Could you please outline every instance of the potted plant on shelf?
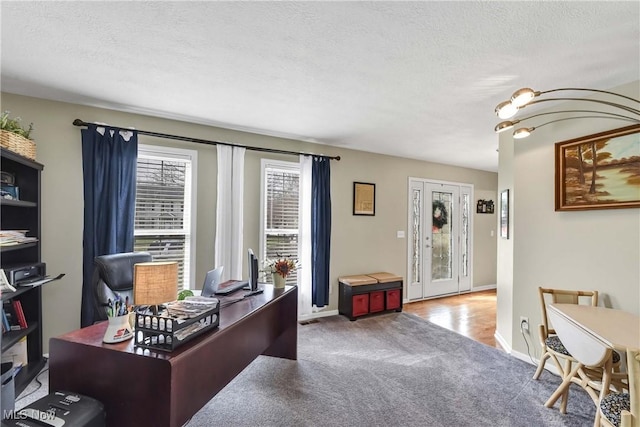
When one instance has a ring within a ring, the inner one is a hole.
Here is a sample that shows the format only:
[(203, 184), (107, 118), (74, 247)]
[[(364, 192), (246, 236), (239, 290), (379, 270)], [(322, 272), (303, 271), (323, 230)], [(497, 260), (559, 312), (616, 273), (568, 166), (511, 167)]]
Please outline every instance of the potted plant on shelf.
[(288, 256), (282, 256), (277, 253), (277, 259), (267, 259), (265, 263), (267, 268), (266, 271), (272, 273), (273, 282), (275, 288), (283, 288), (286, 283), (286, 278), (294, 271), (300, 267), (297, 259), (292, 258)]
[(35, 161), (36, 153), (36, 146), (34, 142), (31, 138), (31, 133), (33, 130), (33, 123), (29, 124), (28, 129), (22, 126), (20, 117), (10, 118), (10, 111), (4, 111), (0, 116), (0, 146)]

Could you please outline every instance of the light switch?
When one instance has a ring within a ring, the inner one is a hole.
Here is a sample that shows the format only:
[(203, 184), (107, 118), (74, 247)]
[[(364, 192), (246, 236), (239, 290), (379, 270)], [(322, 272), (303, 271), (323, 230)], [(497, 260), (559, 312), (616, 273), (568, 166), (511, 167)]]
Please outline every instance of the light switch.
[(493, 237), (494, 235), (494, 230), (491, 230), (490, 232), (490, 236)]
[(397, 238), (405, 238), (405, 232), (403, 231), (397, 231)]

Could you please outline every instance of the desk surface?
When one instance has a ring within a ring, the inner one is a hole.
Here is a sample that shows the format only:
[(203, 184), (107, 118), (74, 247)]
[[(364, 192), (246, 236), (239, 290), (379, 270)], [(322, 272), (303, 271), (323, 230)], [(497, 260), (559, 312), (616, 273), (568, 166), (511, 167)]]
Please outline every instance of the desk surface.
[[(219, 327), (188, 342), (171, 352), (158, 351), (135, 347), (133, 340), (115, 344), (102, 343), (107, 321), (50, 339), (49, 379), (50, 391), (65, 390), (95, 398), (104, 404), (108, 426), (131, 426), (178, 427), (183, 425), (215, 395), (260, 354), (296, 360), (297, 354), (297, 286), (288, 286), (283, 289), (276, 289), (266, 284), (264, 293), (248, 297), (228, 306), (221, 306)], [(245, 292), (240, 291), (219, 300), (226, 301), (241, 297)]]
[[(114, 344), (105, 344), (103, 340), (108, 322), (104, 321), (97, 324), (70, 332), (56, 338), (81, 344), (122, 352), (131, 353), (163, 359), (169, 359), (177, 357), (198, 343), (198, 339), (191, 340), (171, 352), (147, 349), (140, 347), (135, 347), (133, 339)], [(292, 286), (288, 286), (284, 289), (275, 289), (270, 285), (266, 285), (263, 293), (244, 298), (236, 302), (233, 301), (242, 297), (247, 291), (241, 290), (226, 296), (216, 296), (221, 302), (219, 327), (210, 332), (216, 334), (232, 326), (245, 317), (279, 297), (287, 291), (291, 291)], [(232, 304), (225, 306), (226, 303), (232, 303)]]
[(627, 348), (632, 349), (640, 349), (640, 317), (630, 313), (620, 310), (602, 307), (595, 307), (586, 305), (553, 303), (548, 306), (550, 310), (553, 310), (571, 322), (581, 327), (589, 333), (611, 347), (624, 352)]

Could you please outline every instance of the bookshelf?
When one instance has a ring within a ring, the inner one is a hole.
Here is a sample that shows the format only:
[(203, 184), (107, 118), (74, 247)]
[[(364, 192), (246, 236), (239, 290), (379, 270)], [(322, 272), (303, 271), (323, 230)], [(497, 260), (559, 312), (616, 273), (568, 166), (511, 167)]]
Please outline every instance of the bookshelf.
[[(15, 180), (15, 184), (19, 189), (19, 200), (0, 198), (0, 230), (28, 230), (25, 234), (30, 237), (35, 237), (38, 241), (8, 246), (0, 246), (0, 267), (5, 270), (21, 265), (33, 265), (41, 262), (41, 172), (45, 166), (3, 148), (0, 149), (1, 167), (2, 172), (11, 174)], [(16, 287), (16, 292), (2, 292), (1, 298), (4, 307), (11, 306), (14, 300), (19, 300), (29, 327), (8, 331), (2, 335), (1, 350), (3, 355), (26, 338), (27, 364), (21, 368), (15, 378), (15, 393), (17, 397), (45, 365), (42, 342), (42, 303), (41, 286), (35, 287)]]

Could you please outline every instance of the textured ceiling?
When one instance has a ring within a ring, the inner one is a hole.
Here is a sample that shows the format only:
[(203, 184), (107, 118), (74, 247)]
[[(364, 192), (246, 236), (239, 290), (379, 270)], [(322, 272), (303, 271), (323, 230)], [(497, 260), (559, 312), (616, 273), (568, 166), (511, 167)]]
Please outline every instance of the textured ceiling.
[(349, 148), (492, 171), (497, 171), (497, 162), (494, 107), (522, 85), (541, 90), (563, 87), (610, 88), (636, 80), (640, 77), (640, 2), (98, 2), (1, 2), (1, 91), (293, 138)]

